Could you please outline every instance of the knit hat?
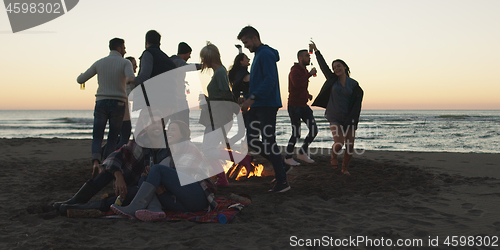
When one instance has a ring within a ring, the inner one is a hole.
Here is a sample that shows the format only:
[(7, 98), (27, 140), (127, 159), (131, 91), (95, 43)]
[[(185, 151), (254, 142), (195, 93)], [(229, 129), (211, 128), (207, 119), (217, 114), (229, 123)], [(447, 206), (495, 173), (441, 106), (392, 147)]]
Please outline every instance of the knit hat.
[(184, 54), (188, 53), (192, 51), (191, 47), (186, 43), (184, 42), (180, 42), (178, 46), (178, 53), (176, 54)]

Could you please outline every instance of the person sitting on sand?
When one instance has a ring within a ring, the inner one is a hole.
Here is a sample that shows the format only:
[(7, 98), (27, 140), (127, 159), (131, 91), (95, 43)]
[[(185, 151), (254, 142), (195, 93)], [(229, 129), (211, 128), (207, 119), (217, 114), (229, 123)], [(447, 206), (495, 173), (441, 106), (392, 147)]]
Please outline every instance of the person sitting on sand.
[[(134, 198), (138, 183), (147, 167), (159, 163), (170, 155), (170, 151), (165, 148), (149, 148), (141, 147), (134, 139), (127, 144), (122, 147), (108, 156), (99, 167), (99, 173), (94, 179), (88, 180), (72, 198), (63, 202), (57, 202), (53, 204), (54, 208), (64, 215), (68, 209), (81, 209), (98, 208), (106, 211), (111, 204), (108, 202), (93, 204), (85, 204), (115, 178), (115, 194), (124, 198), (123, 204), (127, 204)], [(162, 129), (144, 129), (137, 137), (138, 140), (151, 142), (150, 145), (161, 144), (156, 141), (163, 140), (163, 134)], [(149, 119), (149, 112), (141, 112), (138, 123), (136, 127), (161, 128), (161, 124), (158, 124), (161, 116), (156, 110), (153, 113), (153, 118), (157, 121), (150, 124), (146, 124)], [(113, 201), (113, 198), (107, 199)]]
[[(190, 131), (188, 126), (183, 121), (175, 120), (170, 123), (167, 131), (167, 135), (172, 155), (167, 158), (160, 164), (152, 166), (148, 173), (147, 178), (140, 187), (130, 205), (124, 206), (111, 205), (111, 208), (115, 213), (128, 216), (130, 218), (137, 218), (144, 221), (155, 221), (163, 219), (165, 216), (162, 207), (166, 210), (172, 211), (195, 212), (207, 209), (214, 209), (217, 205), (215, 198), (216, 184), (209, 178), (197, 181), (196, 173), (206, 171), (207, 167), (201, 153), (197, 148), (190, 140)], [(180, 178), (187, 180), (191, 184), (181, 185)]]
[(329, 122), (332, 133), (334, 139), (334, 143), (332, 147), (331, 162), (332, 168), (336, 169), (338, 165), (337, 157), (345, 142), (346, 148), (344, 154), (341, 172), (349, 176), (347, 168), (354, 152), (355, 131), (358, 123), (361, 110), (361, 106), (363, 97), (363, 91), (356, 80), (350, 78), (350, 69), (343, 60), (337, 59), (332, 62), (333, 73), (329, 68), (320, 52), (313, 42), (311, 45), (316, 55), (318, 62), (323, 73), (327, 79), (312, 105), (325, 108), (325, 116)]

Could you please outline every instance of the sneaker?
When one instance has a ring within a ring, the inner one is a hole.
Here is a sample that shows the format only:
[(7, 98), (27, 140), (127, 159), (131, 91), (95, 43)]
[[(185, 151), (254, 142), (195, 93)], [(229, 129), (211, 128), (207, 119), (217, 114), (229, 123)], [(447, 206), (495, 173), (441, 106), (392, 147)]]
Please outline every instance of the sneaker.
[(315, 161), (310, 158), (307, 154), (299, 154), (301, 153), (297, 154), (297, 159), (301, 160), (307, 163), (314, 163)]
[(276, 183), (273, 188), (268, 191), (271, 192), (276, 192), (278, 193), (285, 192), (291, 189), (291, 187), (289, 186), (287, 182), (283, 183)]
[(301, 164), (300, 163), (296, 161), (292, 158), (289, 158), (284, 160), (286, 164), (293, 166), (297, 166)]
[[(294, 167), (285, 163), (284, 165), (284, 169), (286, 174), (289, 174), (293, 168)], [(272, 178), (274, 179), (270, 182), (272, 183), (276, 182), (276, 178)]]

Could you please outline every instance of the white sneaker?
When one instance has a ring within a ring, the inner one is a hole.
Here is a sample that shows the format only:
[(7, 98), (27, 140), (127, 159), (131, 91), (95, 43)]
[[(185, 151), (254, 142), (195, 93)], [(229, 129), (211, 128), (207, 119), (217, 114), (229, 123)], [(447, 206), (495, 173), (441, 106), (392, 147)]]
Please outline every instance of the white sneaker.
[(288, 158), (290, 159), (285, 159), (285, 163), (291, 166), (296, 166), (300, 165), (300, 163), (296, 161), (292, 158)]
[(302, 154), (298, 153), (297, 155), (297, 159), (301, 160), (307, 163), (314, 163), (315, 161), (310, 158), (307, 154)]

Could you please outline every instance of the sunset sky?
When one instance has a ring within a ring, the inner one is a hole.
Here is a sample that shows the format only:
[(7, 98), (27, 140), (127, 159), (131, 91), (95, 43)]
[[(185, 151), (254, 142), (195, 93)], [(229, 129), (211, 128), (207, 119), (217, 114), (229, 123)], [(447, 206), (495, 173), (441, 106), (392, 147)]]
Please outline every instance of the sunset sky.
[[(363, 109), (500, 109), (500, 73), (500, 1), (496, 0), (419, 0), (339, 1), (335, 0), (315, 1), (160, 1), (115, 0), (102, 1), (86, 0), (78, 3), (71, 11), (52, 21), (28, 30), (13, 34), (5, 11), (0, 11), (0, 62), (1, 74), (0, 109), (10, 110), (39, 109), (74, 109), (93, 110), (98, 78), (91, 79), (86, 85), (86, 90), (80, 90), (75, 78), (98, 59), (108, 55), (108, 41), (115, 36), (125, 39), (128, 56), (139, 57), (144, 49), (144, 34), (153, 28), (162, 34), (161, 48), (169, 55), (176, 54), (178, 42), (185, 41), (194, 49), (189, 63), (199, 62), (199, 52), (208, 40), (216, 45), (221, 52), (223, 64), (229, 69), (238, 51), (234, 45), (242, 43), (235, 38), (243, 26), (251, 25), (259, 30), (262, 42), (278, 50), (281, 58), (278, 65), (282, 98), (285, 107), (288, 94), (288, 73), (296, 58), (296, 51), (307, 48), (311, 36), (329, 64), (335, 59), (341, 58), (351, 67), (351, 77), (357, 80), (365, 92)], [(316, 97), (325, 79), (320, 72), (317, 77), (311, 78), (309, 92)], [(212, 72), (200, 74), (201, 85), (208, 85)], [(251, 60), (255, 56), (244, 49)], [(317, 66), (316, 57), (312, 56), (312, 63)]]

